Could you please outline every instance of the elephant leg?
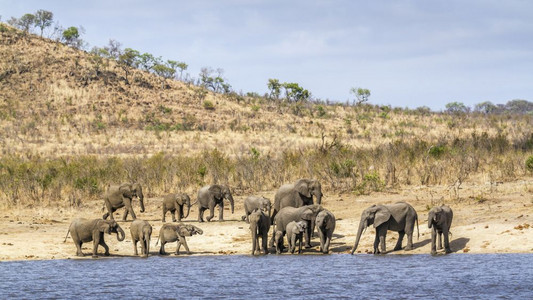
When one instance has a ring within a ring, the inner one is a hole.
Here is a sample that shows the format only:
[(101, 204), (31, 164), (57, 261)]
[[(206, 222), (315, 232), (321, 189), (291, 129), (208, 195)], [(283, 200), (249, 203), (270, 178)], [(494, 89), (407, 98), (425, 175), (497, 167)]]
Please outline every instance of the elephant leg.
[(374, 254), (378, 254), (380, 253), (379, 248), (379, 241), (380, 241), (379, 237), (379, 233), (377, 229), (376, 230), (375, 238), (373, 246), (373, 252)]
[(104, 247), (105, 252), (104, 253), (105, 256), (109, 256), (110, 255), (109, 248), (105, 242), (103, 236), (100, 240), (99, 244), (103, 247)]
[(325, 236), (322, 232), (320, 228), (319, 227), (318, 232), (320, 240), (320, 251), (323, 252), (324, 252), (325, 242)]
[(166, 255), (166, 253), (164, 247), (166, 243), (165, 241), (161, 241), (161, 246), (159, 252), (160, 255)]
[(190, 250), (189, 249), (188, 245), (186, 241), (186, 238), (180, 236), (179, 239), (180, 244), (183, 244), (184, 247), (187, 253), (187, 254), (191, 254)]
[[(397, 251), (402, 249), (402, 245), (403, 239), (405, 235), (405, 231), (399, 231), (398, 233), (399, 235), (398, 240), (395, 246), (394, 251)], [(405, 250), (411, 250), (409, 249), (405, 248), (407, 249)]]
[(221, 201), (219, 204), (219, 221), (223, 221), (223, 217), (224, 203)]
[(206, 219), (209, 223), (210, 221), (214, 216), (214, 211), (215, 205), (214, 201), (213, 201), (209, 203), (209, 209), (208, 207), (210, 214), (210, 215), (206, 217)]
[(182, 206), (177, 206), (179, 207), (175, 210), (175, 214), (173, 214), (173, 222), (176, 222), (176, 218), (178, 222), (181, 222), (181, 220), (183, 213)]
[(405, 250), (413, 250), (413, 238), (414, 230), (412, 230), (407, 232), (406, 231), (407, 237), (407, 244), (405, 248)]
[(311, 231), (313, 230), (309, 224), (308, 225), (304, 232), (306, 240), (305, 243), (305, 248), (310, 248), (312, 247), (310, 243), (311, 239)]
[(140, 242), (141, 246), (141, 254), (143, 255), (147, 255), (146, 244), (145, 240), (146, 239), (142, 238), (140, 240), (141, 244)]
[(262, 236), (262, 248), (263, 248), (262, 250), (264, 255), (268, 254), (267, 242), (268, 240), (268, 232), (265, 232)]
[(437, 253), (436, 248), (436, 234), (437, 236), (436, 230), (434, 227), (431, 232), (431, 254), (434, 255)]
[(97, 257), (97, 252), (98, 246), (100, 243), (101, 234), (98, 232), (94, 233), (93, 234), (93, 252), (92, 257), (95, 258)]
[(75, 243), (77, 248), (77, 252), (76, 254), (77, 256), (81, 256), (81, 257), (85, 255), (83, 254), (82, 250), (82, 246), (83, 242), (81, 241), (79, 241)]
[(329, 251), (329, 247), (331, 239), (331, 234), (327, 234), (325, 238), (325, 242), (322, 250), (323, 252), (323, 253), (327, 254)]
[(445, 230), (443, 234), (444, 234), (444, 241), (445, 253), (452, 253), (449, 242), (449, 231), (447, 230)]
[(130, 215), (131, 214), (132, 219), (135, 220), (136, 218), (136, 216), (134, 212), (131, 204), (131, 200), (127, 198), (124, 201), (125, 206), (125, 210), (123, 218), (123, 222), (124, 220), (125, 222), (129, 212)]
[(442, 244), (442, 231), (438, 231), (438, 248), (436, 248), (440, 250), (443, 249)]
[(113, 219), (114, 221), (113, 213), (113, 209), (110, 202), (106, 200), (105, 203), (105, 204), (107, 211), (103, 216), (102, 218), (105, 220), (106, 219), (110, 216), (112, 221)]
[(162, 215), (162, 219), (161, 219), (164, 224), (166, 222), (166, 220), (165, 216), (167, 211), (165, 207), (164, 206), (162, 211), (163, 213)]
[(298, 239), (298, 245), (299, 243), (298, 250), (298, 254), (301, 254), (302, 252), (302, 245), (303, 237), (301, 234)]
[(133, 244), (134, 251), (134, 255), (136, 256), (138, 255), (137, 246), (137, 242), (139, 242), (135, 239), (134, 239), (132, 244)]
[(203, 216), (205, 209), (204, 207), (199, 207), (198, 212), (199, 210), (198, 215), (198, 222), (204, 222), (203, 217)]

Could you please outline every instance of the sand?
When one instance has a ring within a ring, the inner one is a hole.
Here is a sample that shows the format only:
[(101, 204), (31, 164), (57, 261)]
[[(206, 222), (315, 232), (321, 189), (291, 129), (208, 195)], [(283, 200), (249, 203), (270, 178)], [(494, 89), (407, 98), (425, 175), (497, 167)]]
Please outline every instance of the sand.
[[(335, 193), (325, 191), (322, 205), (334, 213), (337, 219), (337, 225), (330, 249), (331, 254), (349, 253), (354, 243), (361, 212), (367, 207), (375, 203), (384, 204), (405, 201), (414, 206), (418, 214), (420, 235), (418, 239), (415, 230), (414, 251), (391, 251), (397, 240), (398, 234), (390, 231), (387, 236), (387, 255), (406, 254), (430, 254), (431, 233), (427, 225), (427, 212), (434, 205), (445, 203), (454, 209), (454, 219), (452, 224), (451, 249), (455, 253), (533, 253), (533, 179), (528, 179), (492, 186), (480, 184), (464, 185), (456, 195), (446, 186), (397, 188), (392, 191), (359, 196), (349, 193)], [(91, 259), (92, 243), (83, 244), (83, 251), (86, 256), (82, 258), (76, 256), (76, 249), (70, 236), (63, 242), (71, 220), (76, 217), (95, 218), (101, 217), (102, 200), (93, 200), (77, 208), (64, 208), (50, 207), (9, 209), (0, 214), (0, 261), (62, 259)], [(251, 251), (251, 236), (248, 224), (240, 220), (243, 213), (243, 200), (247, 195), (235, 195), (235, 211), (232, 215), (227, 204), (224, 213), (225, 221), (219, 223), (217, 210), (213, 222), (197, 223), (197, 206), (192, 206), (190, 215), (184, 222), (196, 225), (204, 230), (204, 235), (186, 238), (193, 255), (249, 255)], [(161, 225), (161, 197), (146, 197), (145, 201), (146, 213), (137, 213), (139, 219), (148, 220), (153, 227), (150, 255), (158, 255), (159, 246), (155, 245)], [(126, 240), (118, 242), (115, 235), (105, 235), (105, 239), (110, 248), (111, 257), (124, 257), (133, 256), (133, 249), (129, 230), (131, 221), (122, 222), (123, 208), (115, 213), (115, 218), (126, 233)], [(371, 253), (375, 230), (371, 227), (365, 231), (356, 253), (360, 255)], [(313, 247), (303, 254), (318, 254), (318, 237), (312, 240)], [(275, 191), (257, 193), (273, 200)], [(175, 243), (166, 245), (166, 252), (174, 253), (176, 247)], [(135, 212), (139, 211), (138, 203), (134, 203)], [(103, 254), (103, 249), (99, 246), (99, 254)], [(172, 220), (167, 212), (167, 222)]]

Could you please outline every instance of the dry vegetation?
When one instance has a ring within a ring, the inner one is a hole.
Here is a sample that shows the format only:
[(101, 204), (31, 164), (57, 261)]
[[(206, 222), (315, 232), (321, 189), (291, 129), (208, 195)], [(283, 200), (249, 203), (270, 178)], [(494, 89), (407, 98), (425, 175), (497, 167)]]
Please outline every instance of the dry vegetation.
[(105, 185), (111, 182), (138, 181), (147, 187), (148, 197), (178, 190), (193, 194), (203, 183), (228, 182), (238, 194), (273, 190), (280, 185), (300, 177), (320, 178), (327, 191), (354, 192), (358, 194), (393, 190), (403, 186), (445, 185), (454, 198), (464, 197), (459, 190), (464, 181), (494, 184), (530, 175), (524, 163), (533, 153), (533, 118), (529, 115), (447, 114), (368, 105), (330, 105), (311, 103), (290, 103), (234, 94), (214, 94), (200, 87), (168, 79), (162, 86), (160, 77), (134, 69), (126, 82), (123, 70), (112, 61), (96, 63), (91, 55), (56, 42), (19, 32), (5, 26), (0, 35), (0, 198), (3, 206), (54, 205), (61, 203), (80, 205), (80, 199), (98, 199)]

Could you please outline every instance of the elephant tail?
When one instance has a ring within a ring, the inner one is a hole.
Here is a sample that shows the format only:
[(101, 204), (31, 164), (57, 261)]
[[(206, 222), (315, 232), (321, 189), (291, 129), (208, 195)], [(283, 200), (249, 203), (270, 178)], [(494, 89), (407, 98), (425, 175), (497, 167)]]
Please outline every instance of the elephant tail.
[(155, 246), (157, 246), (157, 245), (159, 241), (159, 235), (158, 238), (157, 238)]
[(69, 228), (66, 235), (64, 240), (63, 243), (65, 243), (70, 232), (70, 226)]

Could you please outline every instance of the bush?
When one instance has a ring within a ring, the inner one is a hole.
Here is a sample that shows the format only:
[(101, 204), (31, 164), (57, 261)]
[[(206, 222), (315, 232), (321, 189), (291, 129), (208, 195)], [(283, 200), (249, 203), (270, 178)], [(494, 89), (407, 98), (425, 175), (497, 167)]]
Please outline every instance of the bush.
[(533, 155), (528, 157), (525, 163), (526, 167), (526, 168), (529, 172), (533, 173)]
[(209, 110), (214, 110), (215, 108), (214, 104), (210, 101), (209, 100), (205, 100), (203, 103), (203, 105), (204, 109)]

